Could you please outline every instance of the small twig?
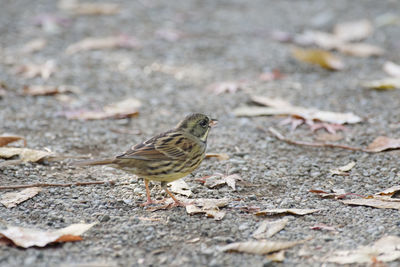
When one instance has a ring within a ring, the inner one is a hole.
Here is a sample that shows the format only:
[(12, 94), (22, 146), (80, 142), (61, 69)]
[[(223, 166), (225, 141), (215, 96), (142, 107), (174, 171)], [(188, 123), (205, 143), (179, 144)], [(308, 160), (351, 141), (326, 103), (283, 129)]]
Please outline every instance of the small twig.
[(34, 187), (60, 187), (79, 186), (83, 186), (101, 184), (109, 184), (113, 185), (117, 182), (113, 181), (96, 181), (94, 182), (82, 182), (63, 184), (43, 183), (30, 184), (26, 185), (16, 185), (4, 186), (0, 186), (0, 190), (9, 189), (29, 188)]
[[(285, 137), (275, 129), (271, 127), (267, 130), (274, 136), (279, 140), (283, 141), (290, 144), (297, 145), (307, 146), (316, 147), (322, 147), (337, 148), (355, 151), (361, 151), (370, 153), (372, 152), (362, 148), (354, 147), (343, 145), (327, 143), (316, 143), (300, 141), (292, 140)], [(257, 127), (261, 130), (266, 132), (266, 130), (260, 127)]]

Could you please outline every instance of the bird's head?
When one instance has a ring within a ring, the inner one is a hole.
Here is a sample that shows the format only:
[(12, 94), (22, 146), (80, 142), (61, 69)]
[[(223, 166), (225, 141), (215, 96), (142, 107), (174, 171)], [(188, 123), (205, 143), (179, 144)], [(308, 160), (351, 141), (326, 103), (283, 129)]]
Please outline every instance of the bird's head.
[(206, 142), (210, 128), (216, 125), (218, 121), (216, 119), (212, 119), (208, 116), (203, 114), (198, 113), (194, 113), (187, 116), (178, 124), (176, 128), (181, 131), (189, 133), (196, 137), (200, 139), (201, 141)]

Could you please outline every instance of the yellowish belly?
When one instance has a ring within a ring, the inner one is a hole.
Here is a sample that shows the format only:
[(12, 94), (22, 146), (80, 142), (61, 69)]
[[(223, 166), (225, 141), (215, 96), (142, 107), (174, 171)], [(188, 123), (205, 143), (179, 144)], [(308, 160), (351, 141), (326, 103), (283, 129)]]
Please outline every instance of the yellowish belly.
[(202, 157), (195, 159), (197, 160), (189, 159), (186, 161), (152, 161), (142, 162), (142, 164), (136, 164), (135, 163), (136, 167), (128, 166), (120, 166), (116, 167), (128, 172), (132, 173), (142, 178), (150, 180), (164, 182), (171, 182), (178, 179), (182, 178), (188, 175), (198, 168), (202, 161), (205, 155), (200, 156)]

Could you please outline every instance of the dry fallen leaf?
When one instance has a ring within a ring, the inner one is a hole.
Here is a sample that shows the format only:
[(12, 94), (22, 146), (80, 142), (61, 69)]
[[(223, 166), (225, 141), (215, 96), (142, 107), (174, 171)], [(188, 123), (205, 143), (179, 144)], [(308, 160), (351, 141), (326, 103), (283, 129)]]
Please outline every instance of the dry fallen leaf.
[(323, 191), (323, 190), (312, 189), (308, 192), (314, 193), (323, 198), (330, 198), (341, 199), (347, 196), (348, 195), (344, 189), (331, 189), (330, 192)]
[(42, 160), (48, 157), (54, 156), (53, 152), (37, 150), (25, 148), (4, 147), (0, 147), (0, 158), (7, 158), (5, 159), (11, 158), (19, 155), (19, 159), (24, 162), (37, 162)]
[(389, 138), (389, 137), (384, 136), (380, 136), (373, 140), (373, 142), (369, 144), (366, 150), (366, 151), (373, 152), (380, 152), (391, 149), (399, 149), (400, 147), (400, 139)]
[(353, 21), (336, 24), (333, 31), (335, 36), (344, 41), (357, 41), (362, 40), (366, 38), (371, 35), (373, 31), (373, 27), (371, 22), (369, 20), (363, 19), (364, 20)]
[(385, 62), (383, 66), (383, 70), (388, 74), (393, 77), (397, 77), (400, 78), (400, 65), (397, 64), (389, 61), (387, 62)]
[(46, 46), (47, 42), (45, 39), (41, 38), (37, 38), (32, 40), (27, 43), (22, 47), (21, 52), (25, 54), (28, 54), (40, 51), (41, 50)]
[(207, 153), (205, 157), (206, 158), (214, 158), (214, 157), (221, 161), (224, 161), (229, 159), (230, 158), (228, 154), (224, 153)]
[(179, 194), (189, 197), (192, 195), (192, 191), (191, 191), (189, 186), (188, 185), (184, 180), (180, 179), (172, 182), (168, 184), (170, 187), (170, 191), (173, 191), (171, 192)]
[(209, 188), (213, 188), (221, 186), (226, 184), (226, 181), (223, 179), (220, 178), (224, 175), (222, 174), (217, 174), (215, 175), (214, 175), (203, 177), (197, 180), (201, 181), (199, 182), (204, 182), (204, 185), (208, 187)]
[(257, 229), (252, 235), (255, 239), (267, 239), (271, 237), (277, 233), (285, 228), (289, 221), (287, 218), (283, 218), (278, 220), (272, 221), (266, 220), (261, 222), (259, 225)]
[(364, 198), (346, 200), (342, 201), (345, 204), (349, 205), (368, 206), (377, 208), (388, 209), (396, 209), (400, 210), (400, 201), (399, 194), (400, 186), (393, 186), (381, 192), (379, 192), (371, 196)]
[(396, 236), (384, 236), (372, 244), (367, 246), (362, 246), (357, 249), (353, 250), (347, 250), (337, 251), (323, 260), (326, 262), (331, 262), (341, 264), (370, 263), (369, 264), (373, 265), (378, 262), (390, 262), (396, 260), (400, 258), (400, 237)]
[(0, 136), (0, 147), (7, 145), (7, 144), (21, 140), (23, 140), (24, 144), (25, 147), (27, 144), (27, 142), (25, 138), (20, 136)]
[(341, 59), (335, 56), (331, 53), (327, 51), (318, 49), (309, 49), (293, 48), (292, 53), (293, 57), (300, 61), (316, 65), (320, 65), (319, 66), (329, 70), (340, 70), (344, 69), (345, 66)]
[(132, 48), (136, 48), (140, 46), (138, 40), (133, 37), (125, 35), (119, 35), (117, 36), (113, 36), (101, 38), (86, 38), (76, 43), (69, 45), (66, 50), (66, 54), (72, 54), (84, 51), (95, 50), (113, 49), (120, 48), (124, 48), (128, 49)]
[(214, 218), (216, 220), (221, 220), (225, 216), (225, 212), (218, 209), (225, 206), (229, 203), (229, 199), (223, 199), (197, 199), (189, 205), (186, 206), (186, 210), (189, 215), (200, 214), (205, 214), (207, 218), (208, 217)]
[(80, 89), (78, 87), (69, 85), (61, 85), (57, 86), (45, 85), (27, 85), (29, 86), (24, 86), (23, 90), (24, 88), (23, 94), (25, 95), (38, 96), (53, 95), (65, 93), (79, 93)]
[(225, 216), (225, 212), (217, 210), (205, 210), (194, 205), (187, 205), (186, 207), (186, 211), (189, 215), (200, 214), (204, 214), (208, 217), (211, 217), (215, 219), (216, 220), (221, 220)]
[(381, 48), (377, 46), (369, 44), (363, 43), (350, 43), (333, 34), (324, 32), (314, 31), (308, 31), (303, 34), (303, 38), (308, 38), (313, 43), (322, 49), (335, 50), (339, 51), (339, 52), (353, 56), (362, 57), (378, 56), (383, 55), (385, 51)]
[(19, 66), (15, 71), (17, 74), (21, 74), (26, 78), (32, 78), (40, 76), (42, 79), (47, 80), (56, 70), (56, 65), (54, 60), (48, 60), (43, 64), (27, 64)]
[(341, 202), (348, 205), (361, 206), (366, 206), (383, 209), (395, 209), (400, 210), (400, 202), (396, 201), (388, 201), (383, 199), (367, 198), (362, 198), (360, 199), (356, 199), (344, 200)]
[(115, 3), (101, 3), (83, 2), (79, 2), (79, 0), (63, 0), (59, 1), (58, 7), (63, 10), (67, 11), (73, 14), (82, 15), (111, 15), (118, 14), (120, 11), (120, 5)]
[(286, 251), (282, 250), (281, 251), (267, 255), (266, 257), (269, 261), (270, 260), (274, 262), (283, 262), (285, 259), (285, 252)]
[(363, 57), (379, 56), (383, 55), (385, 51), (381, 48), (377, 46), (369, 44), (363, 43), (344, 43), (337, 46), (336, 49), (342, 53), (347, 54), (352, 56)]
[(342, 166), (338, 168), (330, 170), (330, 173), (336, 175), (348, 175), (348, 173), (356, 164), (355, 162), (351, 162), (349, 163), (344, 166)]
[(372, 25), (370, 21), (366, 20), (359, 20), (361, 21), (356, 21), (337, 24), (334, 29), (334, 33), (330, 33), (319, 31), (305, 31), (304, 33), (292, 36), (287, 34), (284, 37), (284, 41), (293, 43), (302, 46), (309, 46), (314, 45), (324, 50), (296, 50), (296, 48), (293, 52), (294, 57), (301, 61), (319, 65), (325, 68), (333, 70), (343, 69), (344, 65), (339, 59), (334, 59), (333, 55), (328, 53), (326, 50), (336, 50), (342, 53), (354, 56), (362, 57), (379, 56), (385, 53), (384, 49), (377, 46), (365, 43), (354, 43), (354, 41), (359, 41), (367, 37), (372, 34)]
[(398, 199), (397, 193), (398, 194), (400, 190), (400, 186), (399, 185), (395, 185), (397, 186), (394, 186), (384, 190), (384, 191), (378, 193), (375, 195), (387, 196), (391, 196), (389, 197), (394, 198), (396, 195)]
[(139, 114), (138, 110), (141, 105), (140, 101), (134, 98), (129, 98), (119, 102), (107, 105), (101, 110), (96, 111), (92, 110), (81, 110), (64, 112), (64, 114), (68, 119), (91, 120), (104, 119), (115, 118), (117, 119), (133, 117)]
[(256, 212), (255, 215), (261, 216), (262, 215), (283, 215), (287, 214), (300, 215), (305, 215), (313, 213), (320, 211), (320, 209), (298, 209), (295, 208), (291, 209), (267, 209)]
[(32, 188), (27, 188), (21, 191), (17, 192), (12, 192), (3, 194), (0, 201), (5, 207), (10, 208), (14, 207), (23, 202), (37, 195), (42, 189), (38, 187), (30, 187)]
[(314, 44), (319, 47), (323, 49), (330, 50), (336, 49), (339, 46), (343, 44), (343, 41), (333, 34), (320, 31), (307, 31), (297, 36), (297, 39), (306, 40), (310, 44)]
[(0, 231), (0, 234), (5, 238), (10, 240), (17, 246), (25, 248), (32, 247), (32, 246), (43, 247), (50, 243), (57, 242), (65, 242), (81, 240), (80, 234), (81, 235), (97, 223), (93, 223), (91, 224), (74, 224), (64, 228), (58, 230), (48, 231), (39, 230), (35, 229), (18, 227), (14, 226), (8, 226), (8, 228)]
[(262, 255), (278, 251), (289, 248), (305, 242), (308, 240), (292, 241), (268, 241), (262, 240), (264, 241), (256, 241), (238, 242), (229, 244), (225, 246), (219, 248), (220, 251), (225, 252), (242, 252), (246, 253)]
[(240, 90), (244, 90), (244, 84), (243, 82), (231, 81), (223, 81), (225, 82), (220, 82), (209, 85), (206, 89), (207, 90), (214, 93), (218, 95), (220, 94), (227, 93), (234, 93)]
[(400, 89), (400, 77), (393, 77), (389, 78), (386, 78), (378, 80), (369, 81), (362, 83), (362, 86), (366, 88), (374, 89), (379, 90), (387, 90)]
[(347, 172), (351, 170), (356, 164), (355, 162), (351, 162), (343, 166), (338, 168), (339, 171), (343, 172)]
[(220, 174), (216, 174), (211, 176), (206, 179), (204, 185), (208, 187), (209, 188), (213, 188), (217, 187), (221, 185), (225, 185), (225, 184), (232, 188), (234, 190), (236, 190), (236, 180), (242, 180), (240, 176), (237, 174), (226, 175)]
[(220, 199), (196, 199), (194, 202), (195, 205), (207, 209), (212, 209), (217, 208), (224, 207), (229, 204), (230, 199), (224, 198)]
[(360, 117), (352, 113), (339, 113), (327, 111), (324, 111), (312, 108), (306, 108), (292, 105), (284, 100), (265, 97), (259, 96), (252, 96), (251, 98), (253, 102), (270, 107), (264, 107), (248, 106), (235, 109), (234, 112), (236, 116), (254, 116), (277, 115), (288, 115), (302, 118), (303, 120), (312, 122), (313, 121), (320, 121), (329, 123), (340, 124), (344, 124), (346, 123), (351, 124), (361, 122), (362, 120)]
[(323, 49), (330, 50), (336, 50), (342, 53), (354, 56), (360, 57), (364, 57), (379, 56), (385, 53), (385, 50), (377, 46), (365, 43), (351, 43), (347, 41), (340, 38), (340, 37), (333, 34), (324, 32), (316, 31), (307, 31), (297, 37), (303, 40), (308, 40), (308, 44), (314, 44), (319, 47)]

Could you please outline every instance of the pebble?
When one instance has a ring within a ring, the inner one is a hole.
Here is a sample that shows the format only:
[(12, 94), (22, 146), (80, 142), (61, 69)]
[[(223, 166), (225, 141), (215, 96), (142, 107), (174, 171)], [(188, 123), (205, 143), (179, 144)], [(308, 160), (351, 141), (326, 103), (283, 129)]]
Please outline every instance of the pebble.
[(145, 191), (139, 187), (135, 187), (137, 188), (134, 188), (133, 192), (136, 193), (142, 193)]
[(257, 196), (255, 195), (249, 195), (251, 196), (247, 196), (247, 199), (251, 201), (253, 200), (257, 200)]
[(311, 172), (310, 175), (313, 179), (314, 178), (321, 176), (321, 173), (319, 172)]
[(100, 222), (106, 222), (110, 220), (111, 219), (109, 215), (104, 215), (100, 220)]

